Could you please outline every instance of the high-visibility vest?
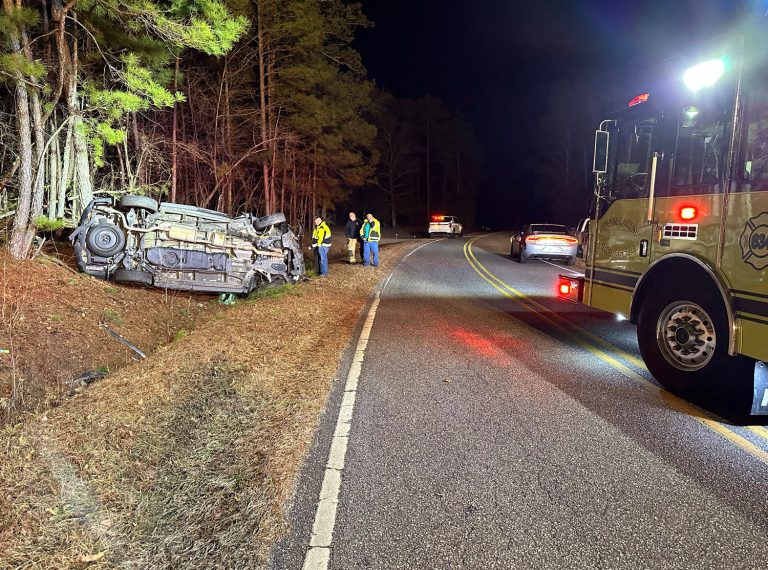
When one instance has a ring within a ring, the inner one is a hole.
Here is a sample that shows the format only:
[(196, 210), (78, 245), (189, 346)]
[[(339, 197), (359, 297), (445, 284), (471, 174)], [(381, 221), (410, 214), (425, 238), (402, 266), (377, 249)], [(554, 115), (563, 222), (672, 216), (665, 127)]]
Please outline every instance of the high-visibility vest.
[(325, 222), (320, 222), (322, 223), (314, 228), (312, 237), (313, 241), (313, 245), (323, 247), (331, 247), (331, 231), (329, 227)]
[(375, 217), (370, 221), (366, 221), (363, 225), (361, 229), (360, 234), (365, 241), (371, 242), (376, 241), (376, 242), (380, 241), (381, 235), (380, 223)]

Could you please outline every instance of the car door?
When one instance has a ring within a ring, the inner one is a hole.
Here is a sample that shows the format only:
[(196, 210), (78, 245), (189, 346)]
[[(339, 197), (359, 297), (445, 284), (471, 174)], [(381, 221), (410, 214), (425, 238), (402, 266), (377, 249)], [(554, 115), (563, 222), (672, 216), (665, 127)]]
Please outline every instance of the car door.
[(521, 232), (517, 237), (517, 244), (516, 255), (521, 255), (524, 245), (526, 236), (530, 234), (530, 226), (526, 224), (523, 228)]

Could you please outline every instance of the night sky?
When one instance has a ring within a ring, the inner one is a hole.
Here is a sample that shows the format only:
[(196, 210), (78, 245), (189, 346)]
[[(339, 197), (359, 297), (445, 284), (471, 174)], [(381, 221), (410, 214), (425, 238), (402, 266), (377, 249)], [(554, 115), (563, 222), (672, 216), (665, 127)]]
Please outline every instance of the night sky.
[(690, 0), (681, 1), (551, 0), (474, 0), (363, 0), (364, 11), (376, 26), (361, 33), (357, 44), (370, 74), (377, 84), (401, 97), (417, 97), (428, 92), (466, 115), (475, 127), (488, 157), (489, 190), (482, 201), (512, 201), (531, 176), (530, 166), (535, 159), (536, 135), (549, 92), (557, 81), (587, 72), (609, 83), (618, 94), (612, 109), (604, 109), (607, 113), (621, 106), (644, 88), (644, 71), (700, 40), (721, 32), (741, 14), (759, 12), (766, 1)]

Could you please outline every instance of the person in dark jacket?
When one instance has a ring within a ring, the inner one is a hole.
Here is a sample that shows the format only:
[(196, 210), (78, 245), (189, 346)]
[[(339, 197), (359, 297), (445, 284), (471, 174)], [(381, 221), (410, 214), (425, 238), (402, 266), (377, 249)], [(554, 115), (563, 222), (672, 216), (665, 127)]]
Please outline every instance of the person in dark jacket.
[[(346, 222), (345, 231), (345, 235), (348, 241), (348, 249), (349, 263), (352, 264), (356, 263), (356, 251), (357, 245), (360, 240), (361, 221), (356, 218), (356, 214), (354, 212), (350, 212), (348, 221)], [(362, 254), (362, 247), (361, 249), (361, 256)]]

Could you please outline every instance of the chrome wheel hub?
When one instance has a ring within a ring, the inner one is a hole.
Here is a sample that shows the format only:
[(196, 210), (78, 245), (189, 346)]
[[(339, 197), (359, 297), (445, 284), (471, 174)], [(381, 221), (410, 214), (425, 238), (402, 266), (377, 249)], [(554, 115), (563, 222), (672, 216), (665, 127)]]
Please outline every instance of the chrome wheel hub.
[(661, 314), (657, 326), (657, 340), (663, 356), (671, 365), (680, 370), (690, 372), (698, 370), (707, 365), (714, 355), (716, 346), (716, 332), (711, 318), (706, 311), (696, 304), (683, 301), (677, 301), (667, 306)]

